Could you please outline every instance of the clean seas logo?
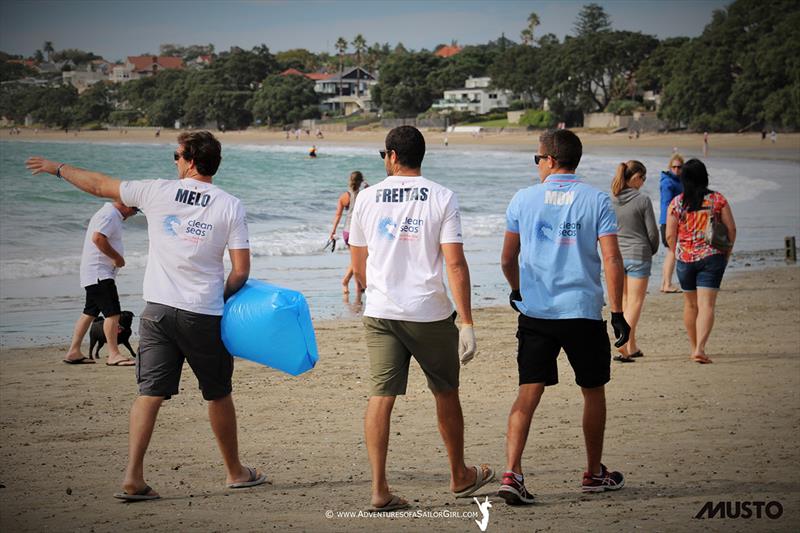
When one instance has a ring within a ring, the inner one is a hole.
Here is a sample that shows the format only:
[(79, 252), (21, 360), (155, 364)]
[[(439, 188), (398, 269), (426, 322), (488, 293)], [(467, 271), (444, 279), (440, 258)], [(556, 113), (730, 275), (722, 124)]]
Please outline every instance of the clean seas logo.
[(166, 234), (170, 236), (178, 236), (180, 232), (181, 224), (181, 220), (177, 216), (173, 215), (169, 215), (164, 218), (163, 225), (163, 229)]
[(548, 222), (544, 221), (538, 221), (536, 225), (536, 232), (535, 230), (536, 239), (541, 242), (545, 241), (554, 242), (553, 227)]
[(396, 233), (398, 228), (398, 224), (389, 217), (381, 218), (378, 224), (378, 231), (380, 236), (388, 240), (394, 240), (396, 237)]

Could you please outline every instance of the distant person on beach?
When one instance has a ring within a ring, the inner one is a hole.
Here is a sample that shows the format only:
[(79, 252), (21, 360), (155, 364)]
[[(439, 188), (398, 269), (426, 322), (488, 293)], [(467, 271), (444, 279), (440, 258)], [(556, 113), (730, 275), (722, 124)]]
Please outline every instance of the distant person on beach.
[(613, 327), (619, 348), (627, 342), (629, 327), (624, 318), (622, 303), (624, 268), (617, 241), (617, 223), (608, 195), (584, 183), (575, 173), (582, 155), (582, 143), (572, 131), (564, 129), (545, 131), (539, 138), (538, 152), (534, 157), (541, 183), (518, 191), (508, 206), (501, 265), (511, 290), (509, 298), (511, 307), (518, 312), (518, 394), (508, 418), (506, 470), (498, 494), (511, 505), (532, 504), (535, 498), (525, 487), (521, 462), (533, 416), (546, 387), (558, 383), (557, 357), (563, 347), (584, 397), (583, 430), (586, 445), (587, 467), (582, 479), (582, 491), (593, 492), (622, 489), (625, 477), (619, 472), (610, 471), (601, 463), (606, 417), (605, 385), (610, 379), (611, 349), (602, 312), (604, 303), (598, 242), (602, 255)]
[[(363, 189), (369, 186), (364, 180), (363, 174), (359, 171), (355, 171), (350, 174), (348, 186), (348, 190), (340, 195), (337, 204), (337, 209), (333, 221), (333, 228), (329, 236), (329, 240), (335, 240), (337, 231), (343, 212), (346, 212), (343, 229), (343, 238), (345, 245), (349, 247), (349, 239), (352, 216), (352, 209), (355, 205), (356, 198)], [(349, 294), (349, 282), (353, 275), (352, 261), (351, 261), (344, 277), (341, 282), (342, 284), (343, 293)], [(363, 288), (356, 279), (356, 285), (357, 293), (363, 292)]]
[(663, 246), (665, 247), (666, 252), (662, 269), (662, 278), (660, 290), (663, 293), (677, 293), (681, 291), (671, 282), (675, 268), (675, 258), (674, 249), (668, 246), (666, 236), (667, 213), (669, 205), (673, 198), (684, 190), (680, 180), (684, 161), (683, 157), (674, 151), (666, 171), (662, 171), (660, 177), (660, 210), (659, 221)]
[[(143, 296), (147, 303), (140, 317), (140, 340), (136, 371), (139, 393), (133, 404), (130, 415), (129, 454), (122, 492), (113, 496), (130, 501), (157, 499), (158, 495), (144, 480), (144, 459), (162, 402), (179, 393), (180, 372), (186, 359), (198, 380), (202, 396), (208, 403), (209, 419), (226, 468), (226, 483), (229, 488), (245, 488), (265, 483), (266, 476), (239, 461), (236, 413), (232, 397), (233, 358), (222, 343), (220, 327), (224, 301), (240, 289), (249, 277), (250, 255), (245, 210), (240, 200), (211, 183), (221, 161), (221, 144), (210, 132), (181, 132), (174, 155), (178, 179), (123, 181), (95, 172), (37, 157), (30, 157), (25, 164), (35, 174), (44, 172), (57, 175), (83, 191), (142, 209), (148, 219), (149, 253), (144, 279)], [(223, 255), (227, 247), (232, 270), (225, 281)]]
[(611, 185), (612, 201), (618, 224), (618, 242), (623, 261), (625, 273), (623, 289), (623, 310), (625, 319), (631, 328), (628, 343), (618, 348), (620, 354), (614, 357), (615, 362), (633, 362), (636, 358), (644, 355), (637, 345), (636, 336), (637, 325), (642, 311), (652, 267), (652, 258), (658, 249), (659, 241), (659, 230), (650, 198), (640, 192), (646, 181), (646, 168), (641, 162), (632, 160), (619, 164)]
[(316, 158), (317, 156), (317, 149), (315, 145), (312, 145), (312, 147), (309, 151), (309, 157), (312, 158)]
[[(704, 364), (713, 362), (706, 354), (705, 348), (714, 323), (714, 314), (717, 295), (736, 237), (736, 226), (729, 203), (722, 194), (708, 189), (708, 172), (701, 160), (691, 159), (685, 163), (681, 177), (683, 192), (670, 202), (667, 226), (668, 247), (676, 250), (678, 279), (684, 292), (684, 308), (683, 317), (691, 348), (691, 361)], [(731, 247), (725, 250), (718, 249), (707, 242), (710, 216), (724, 224)]]
[(777, 140), (777, 132), (773, 129), (770, 134), (770, 139), (772, 144), (775, 144)]
[[(371, 510), (381, 512), (409, 507), (407, 501), (391, 492), (386, 476), (386, 467), (391, 413), (397, 396), (405, 394), (411, 357), (417, 360), (435, 397), (438, 425), (450, 463), (450, 489), (456, 497), (468, 497), (495, 478), (495, 472), (487, 465), (467, 467), (464, 461), (464, 422), (459, 397), (459, 363), (467, 364), (475, 356), (476, 344), (472, 323), (470, 274), (464, 254), (460, 213), (454, 192), (422, 176), (421, 165), (425, 152), (425, 141), (420, 131), (410, 125), (391, 129), (385, 140), (385, 149), (380, 151), (388, 178), (361, 193), (355, 202), (350, 233), (350, 241), (354, 272), (359, 283), (366, 288), (367, 301), (363, 320), (370, 363), (371, 389), (365, 417), (366, 444), (372, 473)], [(457, 313), (448, 297), (443, 278), (443, 261)], [(456, 315), (461, 316), (461, 329), (455, 326)]]
[(762, 129), (761, 132), (761, 141), (763, 142), (766, 138), (767, 134), (766, 129)]
[(703, 154), (705, 158), (708, 154), (709, 146), (709, 134), (706, 130), (706, 132), (704, 132), (703, 141)]
[(119, 351), (117, 339), (121, 307), (115, 280), (118, 270), (125, 266), (122, 222), (137, 213), (138, 209), (129, 207), (118, 201), (106, 203), (91, 217), (84, 239), (80, 267), (80, 282), (85, 291), (85, 303), (83, 311), (75, 325), (71, 345), (63, 361), (70, 364), (93, 364), (93, 360), (82, 355), (81, 348), (82, 342), (93, 322), (101, 313), (104, 317), (103, 329), (108, 345), (109, 354), (106, 364), (110, 366), (133, 366), (135, 361), (124, 356)]

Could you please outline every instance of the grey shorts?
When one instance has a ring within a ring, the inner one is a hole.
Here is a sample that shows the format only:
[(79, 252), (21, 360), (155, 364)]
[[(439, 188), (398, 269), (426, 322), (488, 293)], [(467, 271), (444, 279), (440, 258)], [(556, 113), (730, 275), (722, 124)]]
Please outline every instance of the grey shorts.
[(148, 302), (140, 317), (139, 334), (140, 338), (139, 353), (136, 363), (136, 374), (140, 395), (170, 398), (178, 393), (184, 359), (188, 362), (198, 380), (203, 397), (207, 401), (223, 398), (232, 392), (233, 358), (223, 344), (220, 331), (221, 316), (199, 314), (164, 305)]
[(459, 388), (458, 330), (454, 323), (455, 312), (452, 317), (433, 322), (417, 322), (363, 317), (366, 340), (370, 362), (371, 386), (371, 396), (391, 396), (404, 395), (406, 391), (410, 361), (412, 354), (418, 362), (426, 377), (429, 388), (435, 392), (443, 392)]

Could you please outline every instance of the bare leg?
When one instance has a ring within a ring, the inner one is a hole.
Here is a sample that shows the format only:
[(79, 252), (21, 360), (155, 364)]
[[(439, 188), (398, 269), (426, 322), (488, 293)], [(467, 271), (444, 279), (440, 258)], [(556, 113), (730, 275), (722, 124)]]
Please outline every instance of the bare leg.
[(604, 439), (604, 433), (606, 418), (606, 403), (604, 390), (604, 386), (592, 388), (582, 388), (584, 399), (583, 428), (587, 457), (587, 471), (594, 474), (600, 473)]
[(698, 315), (697, 292), (695, 291), (691, 291), (689, 292), (684, 292), (684, 307), (683, 318), (690, 344), (692, 354), (694, 354), (697, 343), (697, 332), (696, 323)]
[(436, 403), (438, 427), (446, 448), (450, 464), (451, 474), (451, 480), (450, 487), (451, 491), (460, 491), (471, 486), (475, 483), (477, 475), (482, 475), (464, 464), (464, 430), (463, 415), (460, 403), (458, 389), (445, 392), (434, 392)]
[(371, 504), (376, 507), (383, 507), (392, 497), (386, 477), (386, 463), (387, 459), (391, 412), (396, 398), (395, 396), (373, 396), (369, 398), (365, 419), (365, 438), (372, 474)]
[(507, 441), (507, 462), (506, 469), (522, 475), (521, 458), (525, 447), (533, 415), (539, 403), (545, 389), (544, 383), (520, 384), (518, 395), (511, 409), (508, 420)]
[(343, 287), (343, 293), (348, 294), (349, 292), (349, 284), (350, 280), (353, 276), (353, 271), (352, 264), (349, 264), (345, 275), (341, 282)]
[(714, 318), (715, 304), (718, 292), (716, 289), (706, 289), (698, 288), (697, 293), (697, 307), (698, 311), (696, 321), (696, 340), (693, 355), (700, 355), (705, 356), (705, 346), (714, 324)]
[(675, 254), (673, 250), (667, 248), (662, 270), (662, 275), (661, 292), (673, 292), (678, 290), (678, 287), (672, 284), (672, 278), (675, 270), (676, 260)]
[(112, 363), (119, 360), (124, 360), (125, 358), (120, 354), (117, 341), (118, 330), (120, 315), (115, 315), (110, 317), (106, 317), (103, 323), (103, 329), (108, 345), (109, 354), (108, 359), (108, 363)]
[(95, 317), (88, 315), (82, 313), (75, 325), (71, 344), (67, 353), (64, 357), (65, 360), (77, 360), (84, 357), (81, 351), (81, 344)]
[(637, 325), (640, 318), (647, 289), (649, 278), (637, 278), (625, 276), (626, 282), (626, 302), (623, 306), (624, 312), (624, 316), (631, 329), (630, 333), (629, 340), (625, 347), (627, 353), (623, 352), (626, 356), (635, 353), (639, 350), (636, 340)]
[(141, 491), (146, 485), (143, 474), (143, 465), (144, 457), (148, 447), (160, 407), (164, 399), (163, 397), (139, 396), (134, 401), (130, 414), (129, 435), (129, 456), (125, 476), (122, 487), (124, 491), (130, 494)]
[(237, 422), (235, 408), (231, 393), (223, 398), (208, 402), (208, 410), (209, 420), (222, 456), (226, 471), (226, 484), (250, 480), (250, 472), (240, 461), (238, 447)]

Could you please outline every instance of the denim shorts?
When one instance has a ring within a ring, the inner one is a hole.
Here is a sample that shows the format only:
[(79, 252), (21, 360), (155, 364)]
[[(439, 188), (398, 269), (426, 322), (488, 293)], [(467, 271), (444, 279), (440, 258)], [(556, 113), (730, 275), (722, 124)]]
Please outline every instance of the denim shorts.
[(683, 291), (695, 291), (697, 288), (712, 289), (716, 290), (720, 288), (721, 283), (725, 269), (727, 265), (727, 260), (723, 254), (714, 254), (698, 261), (687, 263), (678, 260), (676, 267), (677, 274), (681, 287)]
[(623, 262), (626, 276), (637, 278), (649, 278), (651, 274), (652, 261), (630, 260), (624, 258)]

